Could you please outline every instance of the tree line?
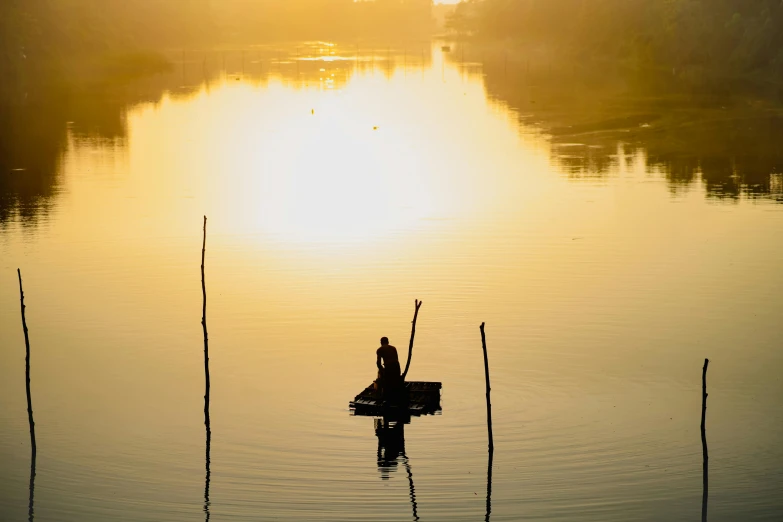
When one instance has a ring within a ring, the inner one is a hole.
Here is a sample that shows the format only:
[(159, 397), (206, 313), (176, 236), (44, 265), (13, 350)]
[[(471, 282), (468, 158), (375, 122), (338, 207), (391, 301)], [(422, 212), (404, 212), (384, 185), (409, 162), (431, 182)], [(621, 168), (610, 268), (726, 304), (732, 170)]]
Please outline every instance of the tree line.
[(453, 32), (480, 40), (502, 40), (546, 49), (561, 57), (581, 59), (621, 61), (634, 68), (658, 69), (674, 75), (754, 75), (766, 79), (783, 80), (783, 1), (779, 0), (466, 0), (458, 5), (448, 21), (448, 26)]
[(140, 54), (141, 50), (204, 48), (222, 44), (245, 44), (284, 40), (347, 39), (400, 35), (428, 37), (432, 30), (432, 0), (64, 0), (1, 0), (0, 5), (0, 73), (7, 88), (27, 78), (49, 77), (65, 70), (70, 76), (101, 58), (116, 65), (132, 55), (127, 67), (144, 70), (159, 66), (149, 52)]
[(127, 66), (142, 69), (159, 67), (162, 61), (143, 51), (163, 46), (182, 45), (200, 38), (210, 31), (209, 0), (175, 0), (155, 2), (143, 0), (3, 0), (0, 4), (0, 73), (5, 79), (6, 89), (23, 83), (25, 91), (36, 81), (60, 81), (64, 75), (83, 71), (100, 59), (108, 61), (118, 56), (129, 57)]

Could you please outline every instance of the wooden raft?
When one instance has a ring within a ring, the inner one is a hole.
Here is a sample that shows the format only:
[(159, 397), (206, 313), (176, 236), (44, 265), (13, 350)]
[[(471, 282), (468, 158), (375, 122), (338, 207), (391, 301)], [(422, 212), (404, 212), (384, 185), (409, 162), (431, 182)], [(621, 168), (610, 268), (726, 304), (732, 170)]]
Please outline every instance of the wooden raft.
[(443, 385), (439, 382), (415, 382), (405, 382), (405, 398), (399, 401), (390, 402), (382, 400), (381, 396), (372, 384), (366, 388), (349, 403), (349, 407), (353, 415), (366, 416), (383, 416), (393, 412), (406, 413), (413, 416), (432, 415), (441, 413), (440, 392)]

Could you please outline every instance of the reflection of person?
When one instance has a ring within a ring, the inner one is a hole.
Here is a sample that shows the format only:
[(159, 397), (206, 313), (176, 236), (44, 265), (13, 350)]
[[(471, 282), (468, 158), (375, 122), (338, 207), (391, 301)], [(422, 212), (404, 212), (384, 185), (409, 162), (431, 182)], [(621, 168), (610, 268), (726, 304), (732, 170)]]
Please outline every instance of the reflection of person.
[(378, 439), (377, 462), (378, 469), (381, 474), (381, 478), (385, 480), (389, 479), (389, 474), (397, 469), (399, 456), (405, 457), (404, 421), (389, 422), (388, 418), (374, 420), (375, 433)]
[(402, 383), (401, 371), (396, 348), (389, 343), (388, 337), (381, 337), (381, 347), (377, 349), (377, 359), (376, 364), (378, 368), (378, 378), (377, 382), (381, 391), (385, 395), (398, 390)]
[(405, 467), (409, 483), (410, 497), (414, 522), (419, 520), (412, 473), (405, 447), (405, 435), (404, 428), (406, 423), (410, 421), (410, 415), (390, 418), (386, 416), (374, 419), (375, 433), (378, 439), (377, 462), (378, 470), (381, 474), (381, 480), (389, 480), (390, 473), (396, 471), (400, 459)]

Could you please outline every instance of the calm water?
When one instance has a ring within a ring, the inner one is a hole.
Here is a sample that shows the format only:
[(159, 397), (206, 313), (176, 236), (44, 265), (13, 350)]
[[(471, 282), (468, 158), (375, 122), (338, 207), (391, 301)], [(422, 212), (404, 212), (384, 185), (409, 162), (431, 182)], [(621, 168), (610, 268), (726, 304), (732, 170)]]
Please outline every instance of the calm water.
[[(177, 520), (483, 520), (486, 514), (487, 460), (483, 363), (479, 323), (487, 321), (495, 440), (491, 519), (565, 521), (698, 520), (701, 510), (701, 367), (710, 357), (707, 423), (710, 454), (710, 521), (783, 519), (783, 354), (780, 342), (783, 331), (783, 179), (777, 167), (777, 145), (752, 150), (752, 161), (725, 148), (714, 154), (681, 145), (673, 160), (662, 161), (650, 138), (610, 133), (547, 131), (546, 117), (513, 97), (532, 88), (504, 81), (496, 67), (420, 44), (394, 49), (304, 45), (298, 47), (187, 54), (174, 72), (122, 89), (82, 93), (67, 106), (26, 106), (7, 117), (0, 203), (0, 520), (27, 520), (30, 461), (24, 386), (24, 342), (20, 323), (16, 267), (22, 267), (32, 348), (32, 391), (38, 443), (33, 512), (39, 521)], [(442, 416), (414, 419), (404, 430), (405, 457), (380, 463), (373, 419), (350, 416), (348, 401), (375, 377), (374, 350), (382, 334), (405, 351), (415, 297), (423, 300), (409, 379), (443, 381)], [(205, 510), (200, 254), (202, 215), (208, 215), (207, 271), (212, 389), (210, 502)], [(729, 158), (730, 173), (722, 179), (710, 169), (719, 158)], [(754, 141), (735, 129), (725, 142)], [(777, 120), (766, 118), (765, 129), (778, 129)]]

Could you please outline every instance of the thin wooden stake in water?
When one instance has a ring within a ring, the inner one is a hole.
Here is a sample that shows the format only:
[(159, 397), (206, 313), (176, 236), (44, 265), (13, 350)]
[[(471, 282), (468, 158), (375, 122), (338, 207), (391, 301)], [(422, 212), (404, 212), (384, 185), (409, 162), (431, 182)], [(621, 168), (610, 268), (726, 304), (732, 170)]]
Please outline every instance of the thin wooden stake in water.
[(35, 458), (37, 450), (36, 444), (35, 431), (31, 398), (30, 381), (30, 348), (28, 330), (26, 323), (24, 297), (21, 274), (20, 269), (17, 269), (20, 292), (21, 314), (26, 350), (26, 388), (27, 406), (31, 445), (33, 458)]
[(211, 433), (209, 407), (210, 387), (208, 337), (206, 315), (206, 305), (205, 270), (205, 255), (206, 233), (207, 217), (204, 215), (201, 269), (201, 278), (203, 299), (202, 318), (202, 323), (204, 338), (204, 356), (205, 378), (204, 412), (206, 436), (205, 463), (205, 499), (204, 510), (207, 521), (210, 517), (209, 506), (210, 462)]
[(32, 407), (30, 384), (30, 349), (28, 329), (26, 323), (24, 297), (21, 274), (20, 269), (17, 269), (18, 275), (20, 292), (21, 314), (26, 350), (26, 388), (27, 406), (31, 445), (31, 462), (29, 488), (28, 517), (29, 522), (32, 522), (34, 518), (34, 501), (35, 477), (37, 449), (35, 434), (35, 426)]
[(489, 373), (488, 360), (485, 335), (485, 323), (481, 322), (480, 329), (482, 340), (482, 344), (484, 359), (486, 392), (487, 412), (488, 440), (488, 460), (487, 483), (486, 511), (485, 522), (489, 522), (491, 513), (491, 502), (492, 480), (494, 449), (492, 426), (490, 391), (491, 390)]
[(402, 375), (402, 379), (404, 383), (404, 381), (408, 372), (410, 363), (411, 362), (413, 345), (414, 341), (416, 322), (419, 309), (422, 303), (422, 301), (415, 300), (415, 311), (414, 316), (412, 322), (412, 327), (409, 345), (408, 360), (407, 360), (405, 369)]
[(702, 522), (707, 522), (708, 488), (708, 453), (705, 424), (706, 420), (706, 405), (708, 395), (706, 389), (706, 378), (709, 361), (709, 359), (705, 359), (702, 378), (702, 405), (701, 428), (701, 437), (703, 453), (703, 487), (702, 510)]
[(484, 326), (485, 328), (485, 323), (482, 322), (480, 329), (481, 333), (484, 358), (485, 375), (486, 385), (487, 420), (488, 429), (489, 447), (490, 451), (493, 451), (494, 447), (492, 429), (491, 405), (490, 396), (490, 382), (487, 353)]

